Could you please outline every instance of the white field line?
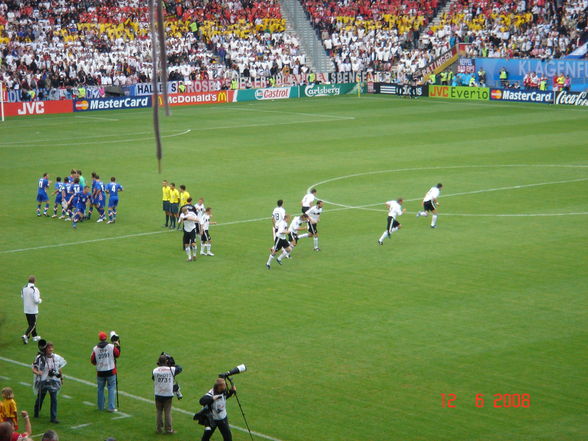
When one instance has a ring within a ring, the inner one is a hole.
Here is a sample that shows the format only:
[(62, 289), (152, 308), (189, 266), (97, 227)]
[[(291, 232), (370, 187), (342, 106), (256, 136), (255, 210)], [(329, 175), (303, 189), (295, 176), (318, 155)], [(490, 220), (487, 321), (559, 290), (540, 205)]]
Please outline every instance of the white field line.
[(86, 423), (84, 424), (77, 425), (75, 426), (71, 426), (70, 429), (75, 430), (82, 428), (87, 427), (93, 424), (91, 423)]
[[(247, 124), (222, 126), (202, 127), (198, 128), (188, 129), (182, 132), (168, 135), (163, 135), (162, 138), (169, 138), (186, 135), (191, 132), (218, 130), (264, 127), (283, 125), (304, 124), (312, 124), (342, 120), (341, 117), (319, 120), (292, 121), (273, 123)], [(51, 141), (47, 141), (50, 147), (75, 146), (80, 146), (102, 144), (109, 144), (153, 140), (153, 137), (145, 138), (124, 138), (107, 141), (101, 140), (86, 142), (82, 140), (78, 142), (56, 144)], [(0, 148), (7, 148), (19, 146), (24, 147), (34, 147), (45, 146), (45, 144), (35, 143), (28, 143), (24, 144), (0, 144)], [(114, 135), (106, 135), (109, 136), (116, 136)]]
[[(483, 193), (501, 191), (535, 187), (540, 186), (560, 184), (577, 182), (588, 181), (588, 178), (579, 178), (577, 179), (567, 180), (546, 182), (520, 185), (494, 188), (447, 194), (442, 195), (443, 198), (450, 197)], [(337, 203), (329, 201), (323, 199), (324, 202), (337, 206), (350, 209), (363, 209), (386, 204), (384, 202), (355, 206)], [(423, 198), (414, 198), (410, 199), (405, 199), (404, 202), (412, 202), (421, 200)]]
[[(119, 394), (126, 397), (153, 405), (153, 399), (147, 399), (143, 397), (131, 394), (124, 391), (119, 391)], [(93, 382), (64, 374), (64, 378), (93, 387), (97, 387), (97, 385)], [(31, 365), (29, 364), (7, 358), (0, 356), (0, 360), (16, 365), (30, 369)], [(257, 432), (251, 431), (255, 436), (272, 441), (283, 441), (277, 438)], [(194, 412), (189, 411), (176, 407), (172, 407), (173, 410), (186, 415), (193, 416)], [(247, 429), (242, 427), (231, 424), (231, 428), (243, 432), (247, 432)], [(89, 404), (93, 406), (94, 402)]]
[[(138, 141), (153, 140), (153, 137), (143, 138), (129, 138), (117, 139), (108, 141), (100, 140), (89, 142), (84, 142), (81, 139), (79, 142), (67, 143), (56, 144), (51, 142), (47, 145), (46, 144), (32, 143), (27, 144), (26, 147), (30, 147), (45, 146), (53, 148), (53, 147), (70, 146), (78, 146), (102, 144), (109, 144), (129, 142)], [(191, 133), (192, 129), (188, 129), (174, 134), (166, 135), (162, 135), (161, 138), (169, 138), (181, 136)], [(9, 146), (3, 145), (5, 146), (0, 145), (1, 148), (5, 148), (14, 147), (14, 145)], [(24, 145), (19, 146), (24, 148)]]
[(130, 418), (133, 416), (131, 415), (123, 412), (117, 411), (115, 415), (119, 415), (111, 419), (113, 420), (117, 420), (121, 419)]
[(87, 406), (95, 406), (95, 403), (94, 403), (87, 401), (82, 401), (83, 404)]
[[(353, 120), (357, 117), (337, 115), (327, 114), (312, 113), (298, 112), (284, 111), (264, 109), (259, 109), (254, 107), (242, 107), (240, 108), (233, 108), (229, 110), (235, 110), (242, 111), (240, 110), (261, 112), (282, 114), (301, 115), (314, 117), (329, 118), (340, 120)], [(253, 106), (253, 104), (248, 105)]]
[[(154, 235), (174, 232), (171, 230), (159, 230), (155, 231), (138, 233), (72, 242), (8, 250), (1, 250), (0, 254), (9, 254), (43, 249), (65, 247), (114, 240)], [(541, 217), (575, 215), (586, 215), (586, 212), (574, 212), (570, 213), (541, 213), (519, 214), (487, 214), (479, 213), (477, 214), (443, 213), (444, 216), (465, 216), (488, 217)], [(479, 190), (443, 195), (443, 197), (448, 197), (460, 195), (475, 194), (487, 192), (501, 191), (542, 185), (557, 184), (572, 182), (587, 181), (588, 177), (579, 179), (564, 181), (557, 181), (541, 183), (520, 185), (508, 187), (502, 187), (484, 190)], [(380, 205), (384, 205), (384, 202), (357, 206), (336, 203), (321, 199), (326, 203), (340, 207), (335, 209), (329, 210), (329, 212), (334, 212), (355, 209), (359, 210), (381, 212), (386, 210), (371, 208)], [(272, 217), (262, 217), (257, 218), (233, 221), (217, 224), (217, 227), (269, 220)], [(406, 202), (412, 202), (421, 200), (421, 198), (405, 199)], [(323, 182), (330, 182), (341, 178), (334, 178)], [(309, 187), (309, 189), (319, 185), (319, 183)], [(350, 176), (360, 176), (363, 174), (355, 174)]]
[(120, 119), (114, 118), (100, 117), (92, 116), (78, 115), (77, 115), (73, 117), (75, 118), (84, 119), (88, 119), (104, 121), (120, 121)]

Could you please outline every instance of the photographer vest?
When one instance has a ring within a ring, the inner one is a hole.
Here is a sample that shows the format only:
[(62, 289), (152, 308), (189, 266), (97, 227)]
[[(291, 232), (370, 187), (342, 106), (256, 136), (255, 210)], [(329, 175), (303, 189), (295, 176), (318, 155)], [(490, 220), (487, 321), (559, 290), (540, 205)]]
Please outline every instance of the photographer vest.
[(96, 369), (98, 372), (111, 371), (115, 369), (114, 344), (108, 344), (104, 345), (100, 344), (95, 346), (93, 351), (95, 356), (96, 364)]
[[(226, 393), (223, 393), (221, 398), (213, 401), (210, 405), (213, 420), (221, 420), (227, 417), (226, 404)], [(211, 389), (207, 394), (208, 396), (213, 397), (214, 395), (214, 389)]]
[(154, 395), (162, 397), (173, 397), (173, 387), (174, 381), (175, 367), (159, 366), (153, 370), (154, 390)]

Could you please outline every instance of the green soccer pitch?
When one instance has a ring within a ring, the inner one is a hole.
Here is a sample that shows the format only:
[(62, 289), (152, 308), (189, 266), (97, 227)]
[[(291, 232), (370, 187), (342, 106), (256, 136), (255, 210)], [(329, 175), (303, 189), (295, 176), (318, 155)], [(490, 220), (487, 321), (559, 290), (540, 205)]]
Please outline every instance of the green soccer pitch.
[[(20, 338), (26, 326), (19, 292), (30, 274), (36, 274), (43, 299), (38, 323), (40, 335), (54, 342), (56, 352), (67, 358), (66, 378), (59, 400), (59, 438), (66, 441), (157, 440), (151, 374), (160, 351), (170, 352), (185, 370), (178, 378), (185, 398), (174, 402), (174, 440), (199, 440), (203, 429), (191, 420), (200, 396), (209, 390), (217, 374), (245, 362), (249, 371), (234, 378), (244, 410), (256, 440), (305, 441), (580, 441), (588, 439), (587, 409), (588, 111), (578, 108), (520, 104), (397, 99), (383, 96), (342, 97), (175, 108), (171, 118), (163, 118), (164, 154), (162, 174), (157, 173), (150, 110), (101, 112), (14, 119), (0, 125), (1, 206), (0, 387), (13, 386), (19, 408), (31, 411), (35, 400), (30, 387), (36, 344), (23, 345)], [(107, 182), (114, 175), (123, 186), (116, 225), (84, 221), (74, 232), (70, 222), (35, 216), (37, 179), (45, 172), (62, 177), (73, 167), (82, 169), (87, 180), (94, 170)], [(162, 229), (161, 179), (186, 185), (193, 198), (204, 196), (219, 225), (211, 227), (214, 255), (189, 264), (180, 245), (181, 233)], [(313, 252), (311, 239), (302, 240), (290, 259), (268, 271), (265, 266), (272, 240), (270, 216), (278, 198), (284, 199), (288, 213), (299, 213), (301, 197), (312, 184), (327, 202), (319, 226), (321, 252)], [(115, 415), (96, 411), (95, 369), (88, 360), (99, 330), (119, 332), (123, 351), (119, 363), (120, 412)], [(385, 201), (404, 196), (407, 213), (400, 218), (404, 227), (381, 246), (376, 243), (386, 226)], [(439, 182), (443, 183), (438, 229), (429, 228), (430, 218), (415, 218), (425, 191)], [(249, 440), (236, 400), (227, 403), (235, 441)], [(40, 418), (32, 420), (34, 435), (50, 428), (48, 397)], [(483, 394), (483, 407), (476, 407), (476, 394)], [(531, 406), (516, 406), (523, 395)]]

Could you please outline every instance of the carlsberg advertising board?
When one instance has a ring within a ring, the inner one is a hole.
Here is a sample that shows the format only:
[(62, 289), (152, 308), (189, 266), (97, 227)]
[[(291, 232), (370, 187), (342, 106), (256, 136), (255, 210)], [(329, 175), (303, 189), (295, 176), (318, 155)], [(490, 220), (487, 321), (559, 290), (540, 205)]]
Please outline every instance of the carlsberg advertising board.
[[(346, 94), (353, 94), (357, 93), (359, 85), (355, 83), (356, 84), (324, 84), (308, 86), (300, 86), (300, 97), (313, 97), (334, 96)], [(362, 87), (361, 93), (365, 93), (365, 87)]]

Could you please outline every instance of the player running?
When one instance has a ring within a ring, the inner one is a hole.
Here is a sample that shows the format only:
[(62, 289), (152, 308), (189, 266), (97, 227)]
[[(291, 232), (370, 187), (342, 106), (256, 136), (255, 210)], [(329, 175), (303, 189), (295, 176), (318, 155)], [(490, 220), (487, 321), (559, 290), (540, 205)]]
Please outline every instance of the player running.
[(201, 231), (202, 229), (201, 238), (201, 248), (200, 255), (215, 256), (211, 251), (211, 237), (209, 233), (209, 225), (213, 225), (217, 223), (212, 221), (211, 222), (212, 214), (212, 207), (207, 207), (204, 213), (200, 216)]
[(49, 198), (47, 194), (47, 188), (50, 186), (51, 182), (49, 179), (49, 173), (44, 173), (42, 177), (38, 181), (38, 191), (36, 199), (37, 201), (37, 208), (36, 213), (39, 218), (41, 215), (41, 205), (45, 202), (45, 206), (43, 211), (43, 215), (48, 217), (49, 202)]
[(278, 251), (282, 250), (282, 254), (276, 260), (281, 266), (282, 262), (282, 258), (287, 257), (288, 259), (290, 253), (292, 249), (290, 244), (287, 239), (288, 235), (288, 221), (290, 220), (290, 216), (286, 213), (284, 220), (280, 221), (277, 225), (277, 231), (272, 248), (270, 250), (270, 254), (266, 266), (268, 270), (271, 269), (271, 263)]
[(119, 201), (118, 197), (118, 193), (123, 191), (123, 186), (116, 182), (116, 177), (111, 177), (111, 182), (107, 186), (106, 191), (109, 195), (108, 208), (108, 220), (107, 224), (111, 224), (116, 222), (117, 210), (118, 203)]
[(301, 202), (302, 209), (302, 213), (306, 213), (306, 212), (313, 204), (316, 198), (316, 196), (317, 190), (313, 188), (303, 198)]
[(299, 231), (307, 230), (307, 227), (304, 226), (305, 223), (308, 223), (308, 214), (303, 214), (300, 216), (295, 216), (292, 220), (288, 229), (288, 239), (291, 245), (292, 251), (297, 244), (298, 240), (304, 237), (308, 237), (308, 232), (298, 236)]
[(62, 206), (64, 191), (65, 186), (62, 181), (61, 177), (57, 177), (54, 186), (54, 192), (51, 194), (55, 196), (53, 211), (54, 209), (54, 213), (51, 218), (57, 218), (57, 212), (59, 206), (61, 209), (61, 216), (58, 218), (63, 219), (65, 216), (65, 210)]
[(399, 199), (386, 202), (386, 206), (388, 210), (387, 226), (386, 231), (382, 235), (378, 241), (378, 245), (383, 245), (384, 238), (390, 238), (392, 233), (396, 232), (401, 228), (401, 224), (398, 222), (397, 218), (407, 211), (402, 207), (403, 199), (399, 197)]
[(277, 223), (283, 220), (286, 214), (285, 208), (283, 206), (283, 200), (281, 199), (277, 201), (277, 205), (274, 209), (272, 213), (272, 221), (273, 227), (272, 226), (273, 235), (274, 240), (277, 229), (276, 227)]
[(416, 213), (416, 217), (427, 216), (430, 211), (432, 214), (431, 228), (436, 228), (437, 220), (438, 216), (437, 211), (437, 207), (440, 205), (437, 199), (443, 186), (440, 182), (436, 186), (432, 187), (426, 194), (423, 200), (423, 210)]
[[(320, 220), (320, 216), (322, 212), (323, 208), (323, 201), (318, 200), (316, 204), (308, 209), (306, 213), (309, 219), (309, 227), (308, 225), (309, 236), (313, 238), (314, 247), (314, 251), (320, 251), (319, 244), (319, 240), (318, 229), (317, 225)], [(300, 239), (303, 236), (299, 236)]]

